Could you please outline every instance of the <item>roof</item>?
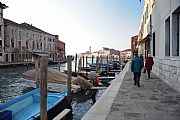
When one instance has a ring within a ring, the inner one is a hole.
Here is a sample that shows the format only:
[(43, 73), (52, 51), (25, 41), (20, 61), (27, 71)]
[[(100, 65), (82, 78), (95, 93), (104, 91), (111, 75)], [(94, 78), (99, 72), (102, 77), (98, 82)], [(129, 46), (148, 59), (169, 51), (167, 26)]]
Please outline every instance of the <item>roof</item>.
[(132, 51), (132, 49), (125, 49), (127, 50), (123, 50), (120, 52)]
[(23, 28), (37, 32), (48, 34), (54, 36), (55, 36), (55, 35), (48, 33), (36, 27), (31, 24), (31, 25), (27, 23), (24, 22), (24, 23), (19, 24), (15, 22), (8, 19), (5, 19), (4, 17), (4, 24), (7, 25), (8, 25), (8, 24), (17, 26), (21, 28)]
[(3, 5), (0, 1), (0, 8), (4, 9), (7, 8), (9, 7), (7, 6), (4, 4)]

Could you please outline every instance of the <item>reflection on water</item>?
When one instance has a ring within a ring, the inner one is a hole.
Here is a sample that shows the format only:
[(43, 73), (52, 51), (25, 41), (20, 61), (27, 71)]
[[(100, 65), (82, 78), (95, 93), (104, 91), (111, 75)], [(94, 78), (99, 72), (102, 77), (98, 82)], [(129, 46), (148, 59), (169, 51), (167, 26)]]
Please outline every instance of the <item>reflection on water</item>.
[[(7, 101), (12, 99), (17, 96), (21, 95), (27, 92), (32, 90), (32, 88), (25, 82), (20, 79), (22, 77), (23, 73), (29, 70), (34, 69), (34, 66), (25, 67), (24, 65), (24, 67), (6, 68), (0, 69), (0, 104), (7, 102)], [(80, 120), (84, 115), (91, 107), (93, 104), (91, 97), (87, 91), (86, 93), (82, 93), (76, 94), (73, 96), (73, 103), (72, 101), (73, 107), (73, 120)], [(101, 96), (104, 90), (100, 90), (97, 92), (96, 99), (96, 100)], [(66, 70), (66, 64), (62, 64), (60, 69), (61, 69), (62, 72), (65, 68)], [(48, 67), (55, 67), (58, 65), (51, 65)]]
[[(26, 82), (21, 79), (23, 75), (23, 73), (29, 70), (34, 69), (34, 66), (20, 66), (22, 67), (5, 68), (1, 68), (0, 71), (0, 104), (4, 103), (9, 100), (10, 100), (15, 97), (23, 94), (33, 89), (26, 83)], [(65, 69), (65, 65), (62, 64), (61, 70), (63, 71)], [(55, 67), (58, 65), (50, 65), (47, 67)]]
[[(93, 103), (92, 98), (91, 100), (91, 95), (89, 94), (92, 94), (88, 91), (82, 91), (84, 92), (80, 92), (76, 94), (74, 94), (72, 103), (73, 105), (72, 104), (73, 112), (73, 120), (80, 120), (91, 107), (92, 107)], [(104, 90), (98, 90), (97, 94), (96, 95), (96, 100), (98, 100), (102, 94), (103, 94)]]
[(22, 73), (28, 70), (33, 69), (33, 67), (31, 66), (27, 67), (29, 68), (25, 67), (18, 67), (12, 68), (0, 69), (0, 103), (3, 103), (15, 97), (23, 94), (23, 89), (29, 87), (30, 87), (27, 83), (19, 79), (22, 77)]

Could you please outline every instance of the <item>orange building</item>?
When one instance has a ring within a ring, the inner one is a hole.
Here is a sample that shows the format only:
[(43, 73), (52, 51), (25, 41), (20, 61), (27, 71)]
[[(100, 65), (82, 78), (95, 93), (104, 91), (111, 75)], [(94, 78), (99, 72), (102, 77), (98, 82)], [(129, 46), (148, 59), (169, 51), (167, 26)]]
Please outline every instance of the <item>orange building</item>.
[(138, 35), (134, 36), (132, 36), (131, 39), (131, 49), (133, 53), (132, 54), (139, 52), (138, 51), (137, 44), (138, 46)]
[(55, 49), (56, 59), (57, 61), (59, 57), (60, 61), (65, 61), (66, 57), (65, 56), (65, 43), (59, 40), (59, 36), (57, 35), (55, 35)]

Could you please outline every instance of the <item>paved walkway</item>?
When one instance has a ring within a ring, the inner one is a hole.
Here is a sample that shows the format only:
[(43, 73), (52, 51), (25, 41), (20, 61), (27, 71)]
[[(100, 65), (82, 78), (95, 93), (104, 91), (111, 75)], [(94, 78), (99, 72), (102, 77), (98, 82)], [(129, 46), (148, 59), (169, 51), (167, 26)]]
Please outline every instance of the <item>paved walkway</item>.
[(134, 86), (132, 78), (133, 78), (133, 74), (128, 70), (126, 73), (116, 97), (115, 98), (112, 105), (106, 118), (106, 120), (180, 120), (180, 93), (174, 90), (168, 85), (156, 76), (152, 74), (150, 79), (147, 79), (147, 74), (142, 73), (141, 80), (140, 85), (141, 83), (141, 87)]
[(153, 74), (151, 75), (151, 79), (147, 79), (147, 74), (142, 74), (140, 83), (141, 87), (134, 86), (133, 82), (133, 75), (131, 71), (130, 73), (130, 69), (129, 62), (125, 67), (110, 85), (99, 99), (83, 117), (82, 120), (180, 120), (180, 93), (174, 90), (168, 85), (156, 76)]

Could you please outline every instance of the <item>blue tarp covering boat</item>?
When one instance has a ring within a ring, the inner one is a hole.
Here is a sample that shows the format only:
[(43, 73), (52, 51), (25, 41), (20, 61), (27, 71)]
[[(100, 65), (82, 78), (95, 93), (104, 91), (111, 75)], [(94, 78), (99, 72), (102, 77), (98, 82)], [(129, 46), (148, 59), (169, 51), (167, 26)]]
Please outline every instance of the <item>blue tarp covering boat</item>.
[[(36, 89), (23, 95), (15, 98), (1, 105), (0, 106), (0, 120), (21, 120), (29, 120), (40, 119), (40, 90), (38, 89)], [(66, 89), (62, 92), (48, 92), (47, 97), (47, 115), (48, 119), (52, 119), (63, 110), (67, 107), (67, 101), (66, 94), (67, 96), (67, 91)]]
[(91, 64), (88, 66), (94, 67), (98, 66), (99, 67), (113, 67), (113, 64), (107, 63), (97, 63), (99, 64), (94, 63), (93, 65)]

